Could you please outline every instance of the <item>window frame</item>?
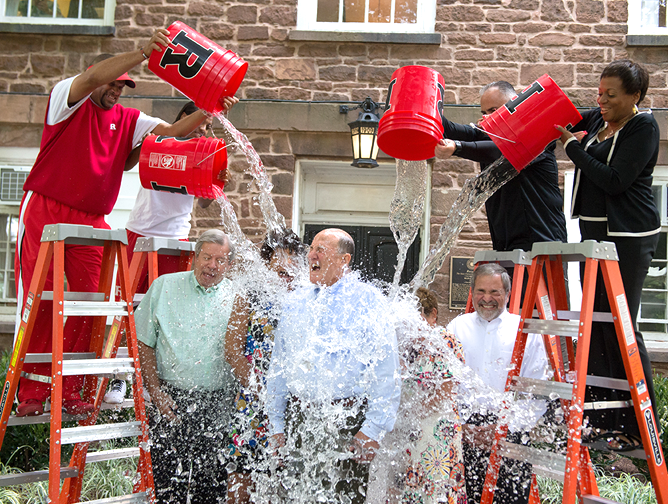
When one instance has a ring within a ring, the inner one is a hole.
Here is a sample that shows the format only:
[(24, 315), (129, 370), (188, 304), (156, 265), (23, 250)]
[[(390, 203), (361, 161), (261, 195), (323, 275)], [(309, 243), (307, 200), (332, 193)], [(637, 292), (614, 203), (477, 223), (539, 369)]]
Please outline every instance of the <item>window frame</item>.
[[(5, 15), (8, 0), (0, 0), (0, 23), (5, 23), (13, 25), (73, 26), (95, 26), (114, 27), (114, 19), (116, 4), (116, 0), (105, 0), (104, 11), (104, 17), (100, 19), (62, 18), (54, 16), (50, 17), (12, 16)], [(57, 11), (54, 8), (54, 15)], [(58, 0), (54, 0), (55, 5)], [(81, 9), (81, 1), (80, 3), (80, 11)]]
[[(317, 0), (298, 0), (297, 15), (297, 30), (308, 31), (374, 33), (434, 33), (436, 16), (436, 0), (417, 0), (417, 20), (416, 24), (402, 23), (370, 23), (366, 21), (362, 23), (328, 22), (317, 22)], [(366, 0), (365, 19), (367, 19), (368, 5), (368, 0)]]
[(628, 0), (628, 19), (627, 23), (629, 36), (639, 35), (644, 36), (668, 35), (668, 27), (643, 27), (641, 24), (641, 12), (642, 0)]

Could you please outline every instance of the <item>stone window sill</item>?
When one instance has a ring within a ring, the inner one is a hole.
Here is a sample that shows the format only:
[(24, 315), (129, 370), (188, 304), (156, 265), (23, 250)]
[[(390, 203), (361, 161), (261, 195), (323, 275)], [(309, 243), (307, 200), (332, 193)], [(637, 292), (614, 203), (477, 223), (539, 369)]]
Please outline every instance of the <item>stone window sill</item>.
[(627, 46), (668, 46), (668, 35), (627, 35)]
[(85, 25), (38, 24), (8, 23), (0, 23), (0, 33), (24, 33), (47, 34), (78, 35), (113, 35), (115, 32), (115, 26)]
[(441, 33), (422, 34), (412, 33), (372, 33), (350, 32), (335, 32), (292, 30), (289, 34), (289, 40), (294, 41), (338, 42), (379, 43), (414, 44), (441, 45)]

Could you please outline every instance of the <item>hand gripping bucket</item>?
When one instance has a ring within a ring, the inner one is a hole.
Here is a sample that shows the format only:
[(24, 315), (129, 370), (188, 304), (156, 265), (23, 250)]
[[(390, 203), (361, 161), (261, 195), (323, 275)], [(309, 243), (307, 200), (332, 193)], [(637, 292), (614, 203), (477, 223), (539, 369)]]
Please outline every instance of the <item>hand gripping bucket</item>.
[(406, 160), (424, 160), (434, 157), (434, 150), (439, 140), (443, 138), (442, 109), (445, 81), (439, 73), (429, 68), (421, 66), (406, 66), (394, 71), (389, 88), (385, 112), (379, 123), (378, 134), (378, 145), (381, 150), (394, 158)]
[(190, 99), (200, 108), (216, 115), (223, 110), (221, 99), (235, 94), (246, 74), (248, 63), (232, 52), (222, 48), (180, 21), (176, 21), (168, 28), (171, 44), (161, 52), (153, 51), (150, 56), (148, 67), (153, 73), (173, 86)]
[(561, 136), (554, 124), (566, 127), (574, 125), (583, 118), (565, 94), (549, 76), (545, 74), (503, 106), (481, 120), (480, 124), (515, 169), (520, 171), (541, 154), (547, 145)]
[(144, 140), (141, 150), (139, 164), (140, 181), (143, 187), (154, 190), (191, 195), (204, 198), (215, 199), (222, 193), (224, 186), (224, 175), (227, 168), (227, 155), (225, 142), (220, 139), (203, 137), (190, 139), (159, 136), (149, 136)]

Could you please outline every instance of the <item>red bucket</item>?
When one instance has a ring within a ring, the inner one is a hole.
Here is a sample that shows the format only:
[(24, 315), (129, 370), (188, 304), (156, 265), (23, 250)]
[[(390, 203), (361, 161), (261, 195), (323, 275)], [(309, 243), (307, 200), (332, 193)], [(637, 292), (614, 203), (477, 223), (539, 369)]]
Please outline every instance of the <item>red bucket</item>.
[(437, 72), (424, 66), (406, 66), (394, 71), (389, 88), (385, 112), (379, 123), (378, 134), (378, 145), (381, 150), (392, 157), (405, 160), (425, 160), (433, 157), (436, 144), (443, 138), (442, 109), (445, 83), (443, 77)]
[[(224, 184), (220, 179), (227, 168), (227, 155), (225, 143), (222, 139), (204, 137), (188, 139), (160, 136), (149, 136), (144, 140), (141, 150), (139, 164), (140, 181), (143, 187), (154, 190), (191, 195), (204, 198), (215, 199), (217, 193), (223, 192)], [(219, 191), (214, 189), (213, 185), (218, 186)]]
[(547, 145), (562, 135), (554, 128), (554, 124), (566, 127), (574, 125), (583, 118), (565, 94), (546, 73), (511, 100), (491, 114), (484, 117), (480, 124), (515, 169), (520, 171), (544, 151)]
[(221, 99), (235, 94), (244, 78), (249, 64), (234, 53), (219, 46), (180, 21), (176, 21), (168, 28), (171, 45), (161, 52), (152, 51), (148, 66), (153, 73), (173, 86), (190, 99), (200, 108), (214, 114), (221, 112), (223, 108)]

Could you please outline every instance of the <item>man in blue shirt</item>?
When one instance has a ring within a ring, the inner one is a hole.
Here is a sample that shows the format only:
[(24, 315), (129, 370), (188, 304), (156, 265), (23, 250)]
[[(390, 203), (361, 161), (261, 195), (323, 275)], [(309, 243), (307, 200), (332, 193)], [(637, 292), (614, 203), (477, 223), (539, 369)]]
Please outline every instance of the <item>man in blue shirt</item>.
[(388, 304), (379, 289), (361, 281), (348, 267), (355, 250), (351, 236), (339, 229), (325, 229), (315, 236), (308, 255), (311, 285), (290, 294), (284, 301), (267, 383), (267, 408), (272, 430), (272, 442), (287, 459), (281, 485), (289, 492), (288, 498), (296, 502), (339, 501), (344, 494), (352, 502), (364, 503), (369, 464), (383, 436), (393, 428), (400, 399), (400, 372), (395, 331), (388, 318)]
[(236, 383), (224, 353), (224, 338), (235, 295), (231, 281), (226, 277), (234, 252), (227, 236), (221, 230), (211, 229), (202, 234), (196, 242), (193, 271), (162, 275), (153, 282), (135, 313), (140, 361), (144, 380), (152, 401), (149, 422), (152, 460), (157, 503), (213, 503), (224, 500), (226, 489), (225, 455), (228, 442), (228, 430)]

